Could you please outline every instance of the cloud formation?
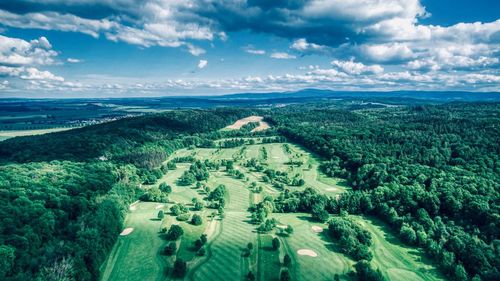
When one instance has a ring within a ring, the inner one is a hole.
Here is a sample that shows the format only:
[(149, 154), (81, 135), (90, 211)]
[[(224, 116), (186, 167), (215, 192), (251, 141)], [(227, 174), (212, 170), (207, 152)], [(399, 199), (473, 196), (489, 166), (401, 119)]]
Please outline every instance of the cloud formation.
[(204, 68), (208, 65), (208, 61), (206, 60), (200, 60), (197, 66), (199, 69), (203, 69)]

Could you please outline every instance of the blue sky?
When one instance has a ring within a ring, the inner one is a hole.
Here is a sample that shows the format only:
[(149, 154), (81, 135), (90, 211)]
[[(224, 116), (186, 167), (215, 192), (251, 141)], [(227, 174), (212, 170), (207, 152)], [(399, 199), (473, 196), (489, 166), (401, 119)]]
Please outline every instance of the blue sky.
[(439, 90), (500, 91), (500, 34), (500, 1), (432, 0), (229, 0), (225, 1), (203, 0), (78, 0), (74, 1), (52, 0), (14, 0), (0, 3), (0, 97), (115, 97), (218, 94), (244, 92), (292, 91), (307, 88), (342, 90)]

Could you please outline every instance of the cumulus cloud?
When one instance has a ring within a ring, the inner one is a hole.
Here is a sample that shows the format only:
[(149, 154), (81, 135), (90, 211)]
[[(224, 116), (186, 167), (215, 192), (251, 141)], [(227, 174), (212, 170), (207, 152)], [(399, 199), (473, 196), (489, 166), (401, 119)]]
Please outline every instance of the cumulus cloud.
[(57, 76), (48, 71), (41, 71), (35, 68), (31, 67), (32, 68), (28, 68), (25, 70), (25, 74), (20, 75), (21, 80), (22, 79), (29, 80), (47, 80), (60, 81), (60, 82), (64, 81), (64, 77)]
[(45, 65), (54, 64), (57, 53), (53, 50), (51, 50), (52, 47), (47, 38), (43, 37), (29, 41), (29, 42), (21, 39), (8, 37), (0, 35), (0, 65), (10, 65), (14, 66), (27, 65), (32, 65), (36, 64), (41, 65)]
[(354, 60), (346, 61), (332, 60), (331, 65), (340, 70), (348, 74), (357, 75), (369, 73), (372, 74), (378, 74), (383, 72), (385, 70), (379, 65), (372, 65), (368, 66), (363, 64), (364, 63), (356, 62), (352, 61)]
[(283, 52), (275, 52), (271, 54), (270, 57), (276, 59), (295, 59), (296, 57), (296, 56)]
[(199, 62), (197, 66), (199, 69), (203, 69), (204, 68), (208, 65), (208, 61), (206, 60), (199, 60)]

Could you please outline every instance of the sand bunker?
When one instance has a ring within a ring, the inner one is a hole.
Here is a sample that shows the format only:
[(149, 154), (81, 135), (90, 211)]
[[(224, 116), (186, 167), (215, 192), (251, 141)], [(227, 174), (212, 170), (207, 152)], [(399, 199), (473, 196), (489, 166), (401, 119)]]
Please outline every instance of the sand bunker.
[(298, 254), (302, 256), (316, 257), (318, 256), (317, 253), (312, 250), (306, 249), (301, 249), (297, 251)]
[(279, 224), (280, 225), (276, 225), (276, 227), (283, 229), (286, 229), (287, 227), (287, 225)]
[(160, 204), (156, 206), (155, 209), (160, 209), (164, 207), (164, 205), (162, 204)]
[(311, 227), (313, 232), (318, 233), (319, 233), (323, 232), (323, 228), (318, 226), (313, 226)]
[(262, 131), (270, 128), (270, 125), (266, 122), (262, 121), (264, 117), (260, 116), (250, 116), (245, 118), (237, 120), (234, 124), (227, 126), (226, 129), (237, 130), (238, 130), (243, 126), (249, 123), (254, 122), (258, 122), (259, 126), (255, 128), (250, 132), (253, 132)]
[(129, 210), (130, 210), (132, 211), (137, 209), (136, 204), (137, 204), (141, 201), (139, 200), (136, 201), (131, 204), (130, 203)]
[(134, 229), (132, 228), (127, 228), (123, 230), (120, 234), (121, 236), (125, 236), (130, 234)]
[(332, 192), (337, 191), (337, 188), (332, 188), (334, 187), (330, 188), (325, 188), (325, 192), (326, 191)]
[(237, 130), (241, 128), (242, 126), (251, 122), (258, 122), (262, 121), (263, 117), (261, 116), (250, 116), (245, 118), (237, 120), (234, 124), (231, 125), (226, 127), (228, 129), (232, 129)]
[(270, 126), (267, 122), (261, 121), (259, 122), (259, 126), (251, 130), (251, 132), (255, 132), (262, 131), (266, 130), (270, 128)]

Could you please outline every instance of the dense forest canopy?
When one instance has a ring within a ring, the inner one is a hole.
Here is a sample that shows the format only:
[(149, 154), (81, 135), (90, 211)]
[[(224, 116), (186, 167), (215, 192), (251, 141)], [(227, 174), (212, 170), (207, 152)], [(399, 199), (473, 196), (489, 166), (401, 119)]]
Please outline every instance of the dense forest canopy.
[[(331, 198), (311, 190), (285, 192), (276, 198), (270, 198), (276, 212), (309, 212), (318, 221), (327, 221), (330, 214), (360, 214), (377, 216), (389, 224), (406, 244), (424, 248), (451, 280), (500, 280), (500, 274), (500, 192), (500, 103), (460, 103), (352, 110), (338, 110), (332, 103), (296, 105), (268, 110), (232, 109), (180, 110), (139, 117), (52, 134), (11, 139), (0, 143), (0, 200), (3, 206), (0, 210), (0, 280), (48, 280), (54, 268), (68, 268), (82, 280), (98, 280), (99, 267), (109, 252), (122, 228), (124, 216), (129, 204), (144, 194), (138, 185), (154, 183), (170, 167), (162, 162), (174, 151), (183, 147), (216, 147), (215, 141), (223, 137), (242, 137), (249, 134), (248, 130), (227, 132), (218, 130), (240, 118), (256, 114), (263, 115), (273, 129), (260, 134), (269, 136), (278, 134), (320, 156), (322, 160), (321, 168), (327, 175), (346, 179), (352, 189), (337, 198)], [(360, 273), (372, 254), (368, 250), (370, 240), (357, 225), (345, 218), (330, 222), (330, 231), (333, 236), (344, 237), (341, 245), (346, 253), (358, 260)], [(184, 177), (208, 178), (207, 164), (199, 162)], [(268, 179), (277, 182), (294, 180), (269, 169)], [(220, 147), (237, 145), (237, 141), (226, 142)], [(351, 244), (364, 251), (352, 251)], [(248, 162), (256, 170), (259, 164)]]
[(390, 224), (408, 244), (421, 246), (453, 280), (464, 280), (475, 277), (490, 280), (500, 280), (499, 216), (500, 206), (500, 147), (498, 143), (500, 136), (500, 104), (473, 104), (458, 103), (436, 106), (421, 106), (379, 110), (366, 110), (354, 112), (345, 112), (332, 109), (314, 109), (300, 111), (292, 106), (270, 114), (267, 121), (279, 127), (280, 132), (290, 140), (298, 143), (317, 153), (327, 160), (321, 167), (328, 175), (346, 178), (354, 190), (343, 195), (339, 199), (324, 203), (333, 214), (344, 210), (350, 213), (376, 215)]

